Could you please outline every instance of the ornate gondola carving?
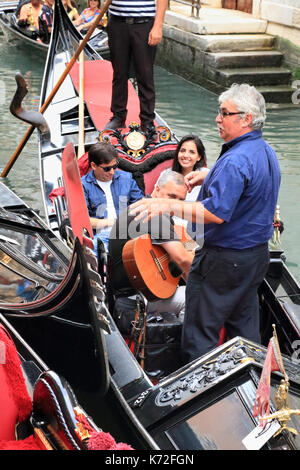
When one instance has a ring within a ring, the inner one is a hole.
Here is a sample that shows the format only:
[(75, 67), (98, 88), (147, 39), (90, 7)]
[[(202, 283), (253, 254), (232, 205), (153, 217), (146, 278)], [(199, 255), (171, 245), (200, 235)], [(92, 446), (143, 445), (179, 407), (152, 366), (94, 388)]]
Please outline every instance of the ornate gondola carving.
[[(264, 348), (253, 347), (239, 338), (233, 345), (223, 352), (216, 355), (216, 357), (207, 361), (182, 379), (177, 380), (168, 386), (162, 388), (155, 401), (158, 406), (174, 405), (185, 399), (202, 391), (207, 387), (217, 383), (224, 375), (229, 373), (248, 362), (255, 362), (263, 365), (265, 357), (265, 352)], [(295, 365), (295, 369), (290, 362), (285, 364), (290, 376), (292, 375), (294, 379), (299, 380), (299, 371)]]
[(100, 132), (99, 139), (102, 142), (109, 142), (113, 144), (122, 155), (122, 156), (126, 158), (126, 156), (131, 157), (135, 162), (139, 162), (145, 154), (150, 152), (158, 145), (164, 143), (171, 142), (171, 132), (169, 128), (162, 126), (156, 127), (147, 132), (143, 132), (140, 125), (133, 121), (129, 126), (129, 132), (122, 133), (120, 130), (113, 130), (107, 129)]

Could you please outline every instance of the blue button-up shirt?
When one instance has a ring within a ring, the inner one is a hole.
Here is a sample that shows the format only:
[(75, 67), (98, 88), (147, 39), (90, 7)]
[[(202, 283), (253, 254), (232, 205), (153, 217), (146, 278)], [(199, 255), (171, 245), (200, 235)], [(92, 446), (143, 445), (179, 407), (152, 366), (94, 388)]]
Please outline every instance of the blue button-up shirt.
[[(204, 229), (204, 244), (237, 249), (243, 249), (256, 246), (268, 242), (273, 232), (273, 220), (278, 197), (281, 177), (279, 164), (275, 151), (262, 139), (262, 132), (255, 130), (223, 144), (221, 153), (202, 185), (198, 198), (207, 210), (225, 221), (221, 224), (205, 224)], [(203, 240), (197, 238), (198, 244), (203, 245)]]
[[(144, 193), (138, 186), (131, 173), (120, 170), (116, 170), (114, 174), (111, 185), (111, 191), (115, 209), (117, 215), (129, 205), (134, 202), (144, 197)], [(103, 218), (107, 218), (107, 205), (105, 193), (98, 184), (93, 171), (91, 171), (81, 178), (89, 214), (90, 217)]]

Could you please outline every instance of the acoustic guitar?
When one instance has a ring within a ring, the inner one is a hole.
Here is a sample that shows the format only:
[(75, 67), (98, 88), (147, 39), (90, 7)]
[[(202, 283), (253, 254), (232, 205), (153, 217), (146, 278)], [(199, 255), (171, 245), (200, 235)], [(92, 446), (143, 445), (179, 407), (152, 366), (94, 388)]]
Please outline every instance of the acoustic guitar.
[[(169, 255), (161, 245), (153, 245), (149, 234), (145, 234), (130, 240), (123, 246), (122, 256), (123, 264), (129, 280), (134, 288), (139, 291), (150, 301), (169, 298), (174, 294), (181, 276), (179, 268), (171, 259)], [(187, 250), (192, 251), (197, 244), (191, 239), (182, 226), (174, 226), (175, 230), (182, 243), (184, 244)]]

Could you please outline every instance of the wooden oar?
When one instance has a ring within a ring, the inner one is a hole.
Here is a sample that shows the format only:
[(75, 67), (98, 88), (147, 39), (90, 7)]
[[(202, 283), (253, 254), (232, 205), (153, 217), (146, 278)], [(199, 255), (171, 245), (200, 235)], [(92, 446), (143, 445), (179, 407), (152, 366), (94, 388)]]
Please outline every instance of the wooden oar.
[(85, 152), (85, 147), (84, 142), (85, 144), (84, 138), (85, 140), (84, 133), (84, 52), (82, 51), (79, 57), (79, 122), (78, 145), (78, 149), (77, 158), (80, 158)]
[[(75, 52), (69, 63), (66, 67), (64, 71), (49, 95), (40, 109), (40, 113), (43, 114), (53, 99), (62, 84), (69, 73), (71, 69), (85, 47), (91, 36), (103, 17), (112, 1), (113, 0), (108, 0), (104, 6), (101, 10), (95, 21), (90, 26), (86, 35)], [(1, 177), (6, 177), (15, 162), (32, 134), (35, 128), (34, 126), (30, 126), (30, 127), (22, 139), (14, 153), (1, 174)]]

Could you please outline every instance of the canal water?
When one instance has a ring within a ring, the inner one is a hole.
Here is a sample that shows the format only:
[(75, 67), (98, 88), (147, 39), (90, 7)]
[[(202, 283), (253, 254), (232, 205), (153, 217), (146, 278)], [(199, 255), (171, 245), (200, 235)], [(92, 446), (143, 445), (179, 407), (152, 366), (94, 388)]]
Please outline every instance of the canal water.
[[(264, 129), (264, 137), (273, 147), (277, 153), (282, 171), (282, 181), (279, 199), (281, 214), (285, 227), (281, 240), (289, 268), (300, 283), (299, 221), (300, 217), (300, 131), (299, 108), (291, 107), (284, 109), (270, 109)], [(222, 142), (219, 137), (215, 121), (218, 105), (217, 96), (201, 87), (190, 83), (159, 67), (155, 67), (157, 98), (156, 110), (166, 121), (179, 138), (191, 132), (199, 135), (205, 144), (208, 160), (208, 165), (212, 166), (219, 154)], [(4, 42), (3, 36), (0, 36), (0, 165), (1, 172), (9, 160), (26, 131), (28, 126), (12, 116), (9, 111), (10, 102), (16, 88), (14, 75), (18, 70), (29, 80), (30, 90), (24, 101), (25, 106), (30, 109), (38, 109), (40, 89), (43, 75), (44, 61), (33, 52), (25, 51), (21, 48), (16, 48)], [(37, 155), (37, 139), (34, 133), (8, 175), (3, 181), (32, 207), (43, 212), (40, 190), (39, 170)]]

